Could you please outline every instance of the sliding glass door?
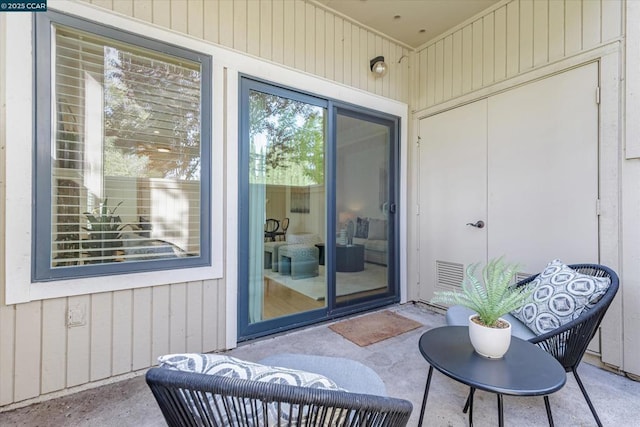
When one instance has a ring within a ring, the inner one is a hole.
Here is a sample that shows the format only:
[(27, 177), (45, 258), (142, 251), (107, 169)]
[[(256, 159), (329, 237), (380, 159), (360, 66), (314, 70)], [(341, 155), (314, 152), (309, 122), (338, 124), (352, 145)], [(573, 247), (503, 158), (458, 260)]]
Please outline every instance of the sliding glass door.
[(395, 282), (393, 274), (389, 277), (389, 272), (393, 272), (394, 249), (393, 240), (394, 220), (395, 205), (390, 202), (393, 190), (389, 185), (389, 174), (392, 169), (394, 122), (349, 109), (339, 108), (336, 115), (336, 149), (335, 212), (338, 230), (334, 254), (336, 278), (336, 304), (343, 305), (359, 299), (389, 294), (393, 289)]
[(343, 315), (347, 313), (397, 301), (399, 296), (395, 265), (395, 222), (392, 213), (394, 191), (392, 187), (397, 139), (397, 119), (380, 117), (318, 97), (246, 78), (241, 79), (239, 171), (239, 289), (238, 320), (239, 340), (255, 337)]

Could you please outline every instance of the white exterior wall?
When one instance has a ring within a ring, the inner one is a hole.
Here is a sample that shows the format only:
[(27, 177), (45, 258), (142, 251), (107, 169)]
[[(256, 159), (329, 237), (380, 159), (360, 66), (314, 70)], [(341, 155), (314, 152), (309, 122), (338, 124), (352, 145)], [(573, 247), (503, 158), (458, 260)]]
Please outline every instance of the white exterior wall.
[[(640, 91), (640, 3), (632, 1), (610, 0), (507, 0), (422, 46), (415, 54), (417, 87), (412, 88), (413, 135), (417, 134), (416, 128), (418, 119), (578, 65), (593, 60), (599, 60), (602, 96), (600, 107), (600, 192), (602, 213), (600, 219), (600, 261), (618, 271), (621, 281), (621, 289), (606, 317), (601, 332), (602, 346), (601, 361), (613, 368), (638, 375), (640, 371), (640, 333), (636, 327), (640, 318), (640, 194), (638, 187), (640, 177), (640, 105), (637, 98)], [(408, 237), (408, 277), (420, 280), (416, 268), (419, 252), (416, 240), (417, 232), (409, 232)], [(416, 172), (419, 165), (409, 161), (409, 185), (412, 190), (418, 185)], [(420, 299), (417, 288), (410, 284), (409, 299)], [(416, 230), (415, 215), (408, 215), (408, 230)], [(409, 206), (416, 206), (415, 191), (409, 190)], [(414, 143), (409, 148), (409, 159), (416, 159)]]
[[(157, 355), (175, 352), (204, 352), (224, 349), (235, 342), (235, 272), (228, 267), (222, 278), (144, 287), (138, 284), (126, 290), (127, 275), (110, 278), (121, 290), (50, 298), (7, 306), (0, 295), (0, 405), (6, 409), (32, 401), (51, 397), (138, 373), (155, 363)], [(119, 17), (129, 17), (194, 38), (197, 42), (226, 47), (245, 53), (247, 59), (223, 57), (224, 66), (214, 71), (214, 78), (227, 84), (226, 112), (214, 102), (214, 115), (227, 117), (228, 134), (214, 128), (214, 143), (223, 144), (222, 140), (237, 140), (237, 96), (233, 93), (239, 71), (276, 81), (289, 78), (283, 83), (318, 91), (372, 108), (381, 104), (382, 98), (365, 100), (365, 92), (408, 103), (409, 61), (398, 62), (401, 57), (410, 55), (409, 49), (350, 21), (301, 0), (232, 1), (224, 0), (110, 0), (90, 2), (96, 7), (116, 12)], [(7, 38), (0, 36), (0, 205), (2, 209), (0, 216), (0, 288), (4, 296), (6, 269), (7, 231), (13, 225), (7, 223), (7, 164), (6, 147), (22, 143), (7, 137), (7, 89), (5, 77), (8, 69)], [(288, 70), (280, 72), (272, 66), (258, 67), (248, 56), (258, 57), (338, 83), (329, 88), (326, 82), (298, 75), (293, 78)], [(369, 72), (369, 58), (383, 54), (391, 68), (385, 79), (374, 79)], [(234, 200), (236, 192), (235, 180), (236, 166), (229, 166), (222, 200)], [(233, 265), (236, 243), (223, 234), (227, 262)], [(228, 208), (222, 230), (236, 230), (234, 208)], [(60, 9), (84, 10), (86, 19), (96, 18), (85, 5), (68, 5)], [(228, 164), (236, 164), (234, 152), (238, 149), (233, 141), (225, 154)], [(391, 113), (406, 116), (406, 105), (392, 101)], [(68, 326), (67, 317), (71, 309), (81, 326)], [(0, 14), (0, 30), (6, 25), (7, 14)], [(49, 1), (49, 9), (61, 7), (61, 2)], [(360, 94), (347, 90), (347, 86), (362, 90)], [(314, 84), (310, 89), (304, 82)], [(214, 56), (214, 61), (225, 55)]]

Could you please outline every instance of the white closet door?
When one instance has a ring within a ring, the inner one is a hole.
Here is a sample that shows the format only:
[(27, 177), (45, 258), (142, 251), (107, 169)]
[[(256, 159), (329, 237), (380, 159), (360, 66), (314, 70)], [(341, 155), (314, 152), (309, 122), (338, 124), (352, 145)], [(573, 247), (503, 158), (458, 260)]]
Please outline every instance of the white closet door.
[(486, 260), (486, 228), (476, 228), (465, 224), (486, 221), (487, 199), (486, 152), (487, 148), (486, 133), (487, 101), (482, 100), (420, 120), (419, 198), (420, 202), (419, 224), (420, 230), (420, 297), (426, 300), (431, 298), (434, 290), (446, 290), (459, 286), (466, 265)]
[(592, 63), (488, 98), (488, 258), (502, 255), (523, 264), (523, 271), (531, 273), (538, 272), (552, 259), (559, 258), (567, 263), (598, 262), (598, 220), (596, 210), (598, 195), (598, 107), (596, 101), (596, 90), (598, 83), (598, 63)]
[[(504, 255), (508, 261), (521, 263), (523, 274), (539, 272), (551, 259), (558, 258), (567, 263), (598, 262), (598, 219), (596, 211), (598, 195), (598, 108), (595, 100), (598, 81), (598, 65), (594, 62), (431, 117), (420, 120), (419, 197), (420, 212), (419, 219), (420, 298), (427, 302), (433, 295), (433, 291), (455, 287), (460, 283), (463, 269), (469, 264)], [(486, 226), (480, 229), (464, 225), (479, 220), (485, 221)]]

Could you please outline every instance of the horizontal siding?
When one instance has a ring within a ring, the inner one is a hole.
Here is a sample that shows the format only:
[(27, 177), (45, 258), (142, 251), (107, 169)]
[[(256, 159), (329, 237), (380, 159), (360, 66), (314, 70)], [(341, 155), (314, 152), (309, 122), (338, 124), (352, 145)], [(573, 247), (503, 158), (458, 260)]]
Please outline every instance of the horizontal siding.
[(622, 33), (622, 2), (615, 0), (513, 0), (475, 19), (463, 26), (421, 47), (416, 53), (418, 60), (418, 82), (413, 89), (417, 90), (415, 110), (421, 110), (516, 76), (531, 70), (591, 49), (620, 37)]

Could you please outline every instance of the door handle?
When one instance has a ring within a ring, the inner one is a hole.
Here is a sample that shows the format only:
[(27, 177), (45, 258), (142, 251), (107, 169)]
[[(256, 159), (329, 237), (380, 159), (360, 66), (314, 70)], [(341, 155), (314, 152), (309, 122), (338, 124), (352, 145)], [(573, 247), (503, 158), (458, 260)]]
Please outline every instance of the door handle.
[(474, 223), (467, 223), (466, 225), (481, 229), (482, 228), (484, 228), (485, 224), (482, 220), (479, 220)]

